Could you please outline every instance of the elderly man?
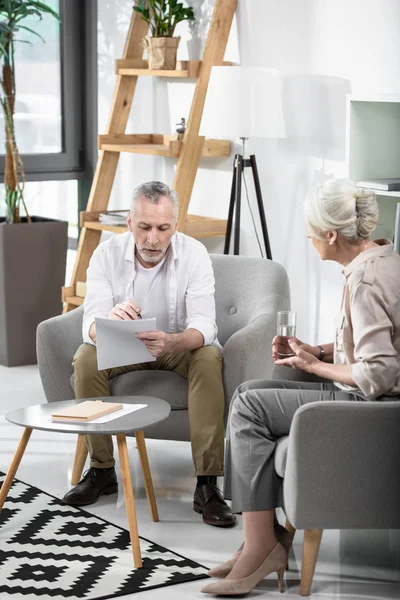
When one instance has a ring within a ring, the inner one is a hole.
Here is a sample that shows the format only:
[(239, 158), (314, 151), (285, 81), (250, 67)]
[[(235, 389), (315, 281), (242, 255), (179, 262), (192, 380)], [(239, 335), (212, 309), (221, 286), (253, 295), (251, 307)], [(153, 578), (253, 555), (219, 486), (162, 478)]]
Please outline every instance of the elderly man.
[[(223, 475), (224, 451), (224, 394), (222, 380), (222, 358), (215, 344), (216, 334), (213, 268), (208, 254), (202, 243), (176, 231), (178, 206), (177, 193), (161, 182), (150, 182), (140, 186), (135, 190), (131, 209), (127, 221), (129, 232), (114, 237), (98, 246), (91, 259), (87, 274), (87, 293), (84, 304), (83, 342), (73, 359), (75, 393), (77, 398), (110, 396), (109, 379), (127, 371), (150, 369), (174, 371), (189, 380), (188, 402), (193, 460), (197, 477), (193, 509), (202, 514), (204, 522), (211, 525), (229, 527), (237, 522), (216, 485), (218, 476)], [(97, 369), (95, 316), (126, 320), (156, 316), (157, 331), (137, 334), (157, 361), (103, 370)], [(117, 492), (117, 485), (111, 436), (88, 436), (86, 440), (91, 459), (91, 467), (78, 484), (64, 496), (63, 502), (75, 506), (94, 504), (101, 495)]]

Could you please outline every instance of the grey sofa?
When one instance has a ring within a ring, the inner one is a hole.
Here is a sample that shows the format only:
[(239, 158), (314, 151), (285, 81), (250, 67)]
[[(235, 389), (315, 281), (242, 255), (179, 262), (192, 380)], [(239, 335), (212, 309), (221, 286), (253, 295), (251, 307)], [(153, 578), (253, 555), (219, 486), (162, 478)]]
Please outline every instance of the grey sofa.
[[(272, 261), (256, 258), (216, 255), (212, 255), (216, 284), (216, 303), (218, 338), (223, 348), (224, 367), (223, 376), (227, 410), (234, 391), (239, 384), (250, 379), (270, 377), (272, 370), (271, 341), (276, 331), (276, 314), (278, 310), (288, 310), (290, 303), (288, 278), (283, 267)], [(39, 324), (37, 332), (37, 353), (40, 374), (46, 397), (49, 402), (71, 399), (74, 395), (72, 384), (72, 357), (82, 341), (81, 329), (83, 309), (79, 308), (66, 314), (52, 318)], [(146, 395), (162, 398), (171, 405), (170, 417), (162, 423), (146, 429), (146, 437), (151, 438), (189, 441), (190, 437), (187, 404), (187, 381), (175, 373), (162, 371), (143, 371), (124, 374), (111, 381), (112, 395)]]
[[(300, 529), (304, 530), (304, 538), (300, 595), (307, 596), (310, 592), (323, 529), (400, 529), (400, 401), (380, 402), (362, 402), (338, 401), (307, 404), (298, 409), (294, 417), (289, 436), (279, 438), (275, 458), (275, 469), (284, 480), (283, 484), (284, 508), (287, 519), (287, 527), (293, 531)], [(305, 375), (287, 368), (274, 369), (274, 379), (306, 379)]]

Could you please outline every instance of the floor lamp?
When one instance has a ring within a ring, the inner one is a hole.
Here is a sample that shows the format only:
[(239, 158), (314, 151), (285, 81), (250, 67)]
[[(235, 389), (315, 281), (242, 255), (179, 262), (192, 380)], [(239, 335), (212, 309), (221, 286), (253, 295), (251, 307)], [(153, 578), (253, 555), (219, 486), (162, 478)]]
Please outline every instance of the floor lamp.
[(280, 77), (275, 69), (252, 67), (227, 66), (225, 67), (213, 67), (211, 74), (199, 135), (216, 138), (240, 138), (242, 143), (242, 154), (236, 154), (234, 159), (231, 190), (224, 253), (229, 254), (230, 250), (232, 231), (234, 227), (234, 255), (240, 255), (241, 194), (245, 168), (251, 168), (256, 194), (258, 211), (263, 237), (266, 258), (272, 259), (266, 219), (255, 154), (245, 158), (245, 148), (247, 140), (251, 137), (264, 138), (285, 138), (285, 128), (282, 109)]

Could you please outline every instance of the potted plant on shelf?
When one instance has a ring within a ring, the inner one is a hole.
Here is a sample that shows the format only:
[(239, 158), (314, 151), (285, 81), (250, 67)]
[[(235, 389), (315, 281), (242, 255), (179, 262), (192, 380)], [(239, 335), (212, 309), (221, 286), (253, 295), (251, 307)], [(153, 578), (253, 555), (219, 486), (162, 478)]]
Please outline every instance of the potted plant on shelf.
[(142, 19), (148, 23), (152, 37), (146, 36), (144, 41), (148, 52), (148, 65), (150, 69), (174, 70), (176, 66), (177, 49), (180, 41), (180, 37), (173, 37), (177, 24), (185, 20), (192, 21), (196, 18), (192, 7), (184, 7), (183, 3), (176, 0), (134, 0), (134, 10), (140, 14)]
[[(32, 19), (41, 19), (45, 13), (59, 19), (57, 13), (45, 3), (37, 0), (0, 0), (0, 105), (5, 131), (5, 162), (4, 185), (6, 217), (0, 217), (0, 364), (10, 366), (36, 363), (36, 328), (39, 322), (61, 312), (61, 287), (64, 283), (68, 234), (68, 223), (43, 217), (29, 216), (24, 197), (25, 174), (22, 160), (18, 150), (15, 128), (16, 79), (15, 74), (15, 46), (21, 39), (21, 35), (26, 31), (42, 39), (38, 32), (33, 30)], [(24, 209), (25, 215), (21, 217), (20, 208)], [(28, 16), (31, 21), (24, 21)]]

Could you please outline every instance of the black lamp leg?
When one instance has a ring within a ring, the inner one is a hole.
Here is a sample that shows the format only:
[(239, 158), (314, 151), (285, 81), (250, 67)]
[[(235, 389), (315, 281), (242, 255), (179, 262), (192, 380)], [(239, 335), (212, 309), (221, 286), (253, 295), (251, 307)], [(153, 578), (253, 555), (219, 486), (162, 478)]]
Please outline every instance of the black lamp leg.
[(242, 181), (244, 165), (243, 156), (237, 154), (236, 173), (236, 198), (235, 221), (234, 251), (234, 255), (240, 255), (240, 231), (241, 209), (241, 199)]
[(237, 155), (235, 155), (233, 166), (233, 170), (231, 190), (230, 200), (225, 240), (224, 249), (224, 254), (228, 255), (230, 250), (230, 245), (233, 223), (234, 210), (235, 206), (236, 192), (236, 181), (237, 159)]
[(250, 160), (254, 181), (257, 200), (258, 208), (263, 236), (265, 246), (266, 254), (266, 258), (272, 260), (272, 256), (268, 233), (263, 201), (257, 166), (256, 159), (255, 155), (251, 155)]

